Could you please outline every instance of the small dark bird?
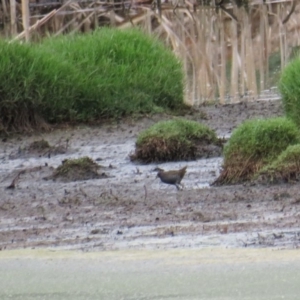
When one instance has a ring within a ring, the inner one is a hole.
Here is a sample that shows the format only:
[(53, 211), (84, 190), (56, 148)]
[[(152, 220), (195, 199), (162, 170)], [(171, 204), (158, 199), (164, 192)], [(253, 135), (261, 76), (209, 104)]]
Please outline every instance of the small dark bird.
[(162, 169), (158, 168), (158, 167), (153, 170), (158, 171), (157, 175), (163, 183), (174, 185), (175, 185), (178, 190), (180, 189), (180, 184), (186, 172), (187, 166), (186, 166), (179, 170), (175, 170), (165, 171)]

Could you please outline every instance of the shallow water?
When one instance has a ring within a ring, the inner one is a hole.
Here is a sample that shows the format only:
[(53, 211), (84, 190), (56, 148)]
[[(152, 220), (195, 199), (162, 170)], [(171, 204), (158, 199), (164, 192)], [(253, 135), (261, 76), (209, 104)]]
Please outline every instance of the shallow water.
[[(107, 212), (108, 221), (103, 221), (106, 213), (102, 211), (101, 216), (102, 221), (96, 220), (84, 224), (70, 218), (68, 226), (60, 226), (52, 221), (57, 219), (57, 212), (47, 211), (47, 220), (37, 223), (36, 210), (39, 204), (29, 202), (35, 212), (32, 216), (23, 216), (19, 218), (10, 218), (8, 215), (0, 221), (0, 233), (9, 235), (10, 231), (22, 232), (32, 230), (34, 223), (37, 229), (45, 234), (32, 235), (26, 239), (26, 244), (41, 245), (55, 245), (59, 249), (95, 249), (103, 247), (107, 249), (159, 249), (179, 247), (192, 248), (196, 247), (200, 248), (225, 246), (226, 247), (239, 247), (261, 244), (268, 246), (284, 247), (290, 245), (292, 239), (296, 241), (300, 231), (299, 226), (293, 226), (293, 230), (277, 228), (263, 230), (235, 232), (234, 228), (249, 224), (261, 223), (261, 219), (255, 219), (255, 215), (236, 219), (234, 209), (224, 221), (215, 216), (207, 223), (191, 221), (170, 222), (159, 224), (132, 226), (121, 226), (114, 220), (109, 221), (112, 212)], [(106, 190), (123, 185), (130, 185), (134, 182), (136, 190), (143, 190), (143, 186), (148, 188), (148, 194), (158, 190), (163, 203), (166, 196), (173, 198), (174, 208), (161, 208), (161, 215), (170, 214), (181, 214), (182, 207), (176, 207), (176, 203), (186, 201), (175, 188), (161, 183), (159, 179), (155, 178), (156, 174), (153, 170), (157, 164), (144, 165), (131, 163), (127, 155), (134, 149), (134, 138), (115, 144), (102, 144), (102, 139), (94, 139), (83, 144), (83, 139), (73, 140), (69, 153), (50, 157), (22, 157), (15, 159), (7, 159), (11, 152), (4, 150), (1, 154), (0, 177), (4, 178), (1, 184), (7, 186), (7, 174), (26, 168), (31, 168), (47, 164), (52, 167), (57, 167), (65, 158), (76, 158), (84, 156), (89, 156), (105, 167), (105, 170), (112, 178), (89, 180), (87, 185), (83, 182), (62, 183), (42, 180), (40, 175), (34, 174), (23, 178), (18, 185), (19, 189), (11, 193), (11, 199), (15, 199), (15, 194), (30, 189), (42, 192), (47, 191), (47, 199), (51, 199), (51, 195), (56, 198), (58, 194), (64, 195), (66, 190), (78, 190), (78, 184), (88, 191), (96, 190), (104, 184)], [(187, 164), (188, 170), (182, 182), (184, 186), (184, 190), (191, 191), (209, 187), (210, 183), (217, 178), (223, 160), (220, 158), (201, 159), (189, 162), (180, 162), (159, 164), (160, 167), (167, 170), (180, 168)], [(269, 222), (276, 221), (281, 218), (287, 218), (287, 212), (269, 212), (265, 211), (263, 217)], [(232, 226), (234, 231), (225, 234), (217, 228), (227, 227)], [(91, 231), (96, 228), (101, 230), (100, 235), (90, 236)], [(196, 205), (193, 210), (202, 212), (202, 205)], [(138, 221), (140, 217), (131, 215), (129, 219)], [(7, 241), (0, 242), (0, 246), (7, 246)], [(95, 206), (87, 206), (84, 208), (94, 210)], [(289, 215), (295, 215), (295, 210), (290, 210)], [(218, 209), (213, 208), (214, 214), (218, 214)], [(206, 234), (212, 230), (219, 233)], [(211, 197), (206, 201), (215, 201)], [(281, 237), (274, 239), (274, 235)], [(53, 231), (52, 235), (46, 233)]]
[[(113, 179), (105, 179), (108, 183), (112, 182), (117, 183), (132, 179), (133, 174), (140, 173), (141, 176), (136, 180), (140, 181), (150, 176), (155, 177), (153, 170), (158, 164), (151, 164), (145, 165), (132, 163), (129, 159), (129, 154), (134, 150), (135, 144), (135, 140), (131, 139), (118, 144), (102, 144), (101, 141), (93, 141), (91, 145), (80, 146), (81, 141), (72, 143), (73, 149), (67, 153), (50, 157), (28, 157), (28, 155), (14, 159), (9, 159), (8, 154), (4, 152), (0, 152), (1, 161), (0, 162), (0, 175), (5, 181), (5, 176), (14, 170), (16, 172), (24, 169), (28, 169), (40, 166), (48, 165), (55, 168), (59, 166), (64, 159), (72, 159), (87, 156), (95, 160), (102, 166), (106, 167), (105, 171)], [(186, 165), (188, 166), (188, 173), (184, 179), (184, 185), (189, 189), (194, 189), (204, 187), (208, 187), (210, 183), (218, 176), (220, 167), (222, 163), (222, 158), (218, 157), (216, 158), (204, 159), (188, 162), (171, 162), (158, 165), (165, 170), (174, 169), (179, 169)], [(167, 188), (166, 186), (159, 184), (159, 180), (152, 181), (151, 188)], [(38, 185), (42, 185), (53, 184), (48, 182), (39, 182)]]
[[(164, 170), (177, 169), (187, 165), (187, 173), (183, 179), (184, 191), (177, 191), (175, 187), (161, 183), (153, 170), (157, 164), (144, 165), (131, 163), (128, 156), (133, 149), (137, 134), (142, 130), (162, 119), (162, 115), (155, 118), (144, 118), (138, 121), (95, 127), (68, 128), (31, 136), (20, 136), (0, 142), (0, 187), (2, 191), (0, 197), (0, 249), (9, 249), (33, 247), (55, 247), (55, 249), (81, 249), (86, 251), (128, 249), (152, 249), (225, 247), (298, 247), (300, 232), (299, 214), (297, 203), (299, 189), (298, 185), (256, 186), (245, 185), (209, 188), (209, 184), (218, 177), (223, 158), (200, 159), (196, 161), (159, 164)], [(262, 101), (229, 105), (204, 107), (205, 123), (215, 129), (219, 136), (229, 136), (233, 129), (246, 119), (257, 116), (262, 117), (277, 116), (282, 114), (280, 103), (273, 101)], [(65, 159), (82, 157), (88, 155), (104, 167), (99, 172), (105, 172), (110, 178), (80, 181), (68, 183), (43, 179)], [(48, 157), (23, 153), (21, 148), (43, 138), (53, 145), (69, 140), (69, 147), (67, 153)], [(21, 175), (14, 189), (6, 189), (18, 172), (25, 169), (29, 171)], [(202, 122), (202, 117), (195, 114), (192, 119)], [(30, 172), (33, 167), (42, 167), (34, 170)]]

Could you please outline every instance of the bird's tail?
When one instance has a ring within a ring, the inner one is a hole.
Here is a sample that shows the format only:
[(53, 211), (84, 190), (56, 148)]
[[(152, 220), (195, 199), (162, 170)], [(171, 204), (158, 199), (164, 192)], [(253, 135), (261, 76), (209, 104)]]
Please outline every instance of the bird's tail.
[(179, 170), (179, 172), (182, 178), (184, 176), (186, 172), (187, 166), (183, 167), (183, 168)]

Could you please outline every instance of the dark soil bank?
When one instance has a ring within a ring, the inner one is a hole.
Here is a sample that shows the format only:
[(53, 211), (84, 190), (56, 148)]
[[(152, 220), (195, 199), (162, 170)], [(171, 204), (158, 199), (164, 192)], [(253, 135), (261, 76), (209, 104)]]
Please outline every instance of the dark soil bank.
[[(103, 250), (108, 249), (145, 248), (204, 247), (218, 246), (231, 247), (259, 247), (274, 246), (284, 248), (298, 247), (300, 240), (300, 226), (299, 209), (300, 205), (299, 184), (268, 186), (243, 186), (209, 187), (219, 174), (222, 158), (203, 159), (196, 161), (159, 164), (159, 167), (167, 170), (188, 166), (186, 175), (182, 181), (184, 188), (181, 192), (173, 186), (165, 185), (160, 182), (153, 170), (157, 165), (136, 165), (130, 162), (128, 155), (133, 151), (136, 137), (138, 132), (159, 120), (168, 118), (165, 116), (156, 117), (97, 127), (83, 127), (56, 130), (52, 133), (18, 137), (0, 142), (0, 249), (7, 249), (29, 247), (53, 247), (66, 249)], [(187, 117), (204, 123), (217, 131), (219, 136), (229, 136), (233, 129), (244, 120), (254, 117), (282, 116), (280, 101), (260, 101), (226, 106), (208, 106)], [(101, 178), (72, 182), (45, 180), (65, 159), (84, 157), (89, 156), (101, 166), (99, 173)], [(49, 142), (51, 148), (33, 149), (29, 147), (32, 142), (43, 139)]]

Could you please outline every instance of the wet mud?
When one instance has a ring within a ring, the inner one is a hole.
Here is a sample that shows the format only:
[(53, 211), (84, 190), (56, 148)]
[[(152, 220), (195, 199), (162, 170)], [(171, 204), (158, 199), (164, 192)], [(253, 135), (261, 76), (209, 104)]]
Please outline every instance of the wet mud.
[[(144, 249), (195, 248), (219, 246), (224, 247), (263, 247), (298, 248), (300, 243), (300, 225), (299, 210), (300, 206), (299, 183), (268, 186), (256, 185), (241, 185), (218, 187), (208, 186), (218, 177), (222, 163), (222, 157), (202, 159), (195, 161), (144, 165), (131, 162), (128, 155), (133, 152), (137, 133), (158, 121), (171, 118), (165, 115), (157, 115), (137, 120), (129, 120), (95, 127), (81, 126), (56, 129), (51, 133), (28, 136), (18, 136), (0, 141), (0, 249), (31, 248), (80, 249), (85, 251), (127, 249)], [(205, 106), (185, 117), (202, 122), (216, 131), (219, 137), (228, 138), (235, 127), (248, 118), (279, 116), (283, 114), (280, 101), (260, 101), (221, 106)], [(69, 182), (46, 180), (64, 160), (84, 157), (88, 156), (104, 168), (106, 176), (101, 178)], [(184, 188), (179, 191), (173, 186), (161, 183), (154, 170), (157, 166), (165, 170), (178, 169), (187, 165), (187, 172), (182, 181)], [(51, 147), (34, 149), (29, 145), (39, 140), (47, 141)]]

